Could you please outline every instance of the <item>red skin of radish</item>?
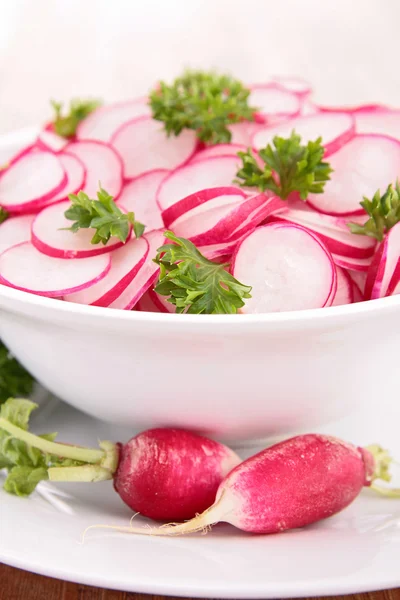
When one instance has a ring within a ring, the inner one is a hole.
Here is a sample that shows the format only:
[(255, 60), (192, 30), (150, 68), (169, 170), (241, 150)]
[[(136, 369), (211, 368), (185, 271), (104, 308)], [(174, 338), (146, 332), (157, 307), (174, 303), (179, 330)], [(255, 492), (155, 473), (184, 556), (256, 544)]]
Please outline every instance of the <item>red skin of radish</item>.
[(214, 441), (188, 431), (177, 429), (158, 428), (146, 431), (133, 438), (127, 443), (120, 446), (120, 458), (118, 468), (114, 478), (114, 487), (124, 502), (133, 510), (155, 520), (181, 520), (190, 519), (213, 504), (218, 487), (225, 476), (230, 470), (240, 463), (239, 457), (227, 447)]

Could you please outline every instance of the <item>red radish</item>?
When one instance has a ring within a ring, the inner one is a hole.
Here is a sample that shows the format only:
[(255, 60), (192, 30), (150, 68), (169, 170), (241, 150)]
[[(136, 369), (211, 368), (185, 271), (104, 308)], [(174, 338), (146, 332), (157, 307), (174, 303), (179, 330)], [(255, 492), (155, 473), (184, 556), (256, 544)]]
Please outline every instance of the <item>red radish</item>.
[(21, 215), (8, 219), (0, 225), (0, 254), (9, 248), (23, 242), (27, 242), (31, 240), (31, 226), (35, 216), (33, 215)]
[(400, 222), (389, 230), (375, 255), (368, 272), (365, 287), (365, 295), (366, 299), (375, 299), (384, 297), (392, 294), (400, 279), (400, 269), (399, 265), (400, 259)]
[(287, 211), (287, 202), (281, 200), (279, 197), (266, 195), (265, 201), (260, 204), (254, 204), (254, 209), (251, 211), (246, 211), (246, 215), (242, 215), (244, 218), (241, 222), (233, 231), (229, 239), (230, 242), (234, 240), (238, 241), (260, 224), (277, 215), (280, 215)]
[(312, 92), (312, 88), (310, 83), (306, 81), (301, 78), (288, 76), (276, 76), (272, 78), (272, 82), (276, 85), (303, 98), (308, 95)]
[(0, 282), (12, 287), (39, 295), (51, 297), (60, 297), (90, 286), (105, 277), (110, 268), (111, 263), (109, 255), (103, 255), (77, 260), (68, 260), (50, 257), (40, 252), (28, 241), (11, 247), (0, 255)]
[(273, 83), (267, 84), (257, 84), (251, 86), (251, 93), (249, 99), (251, 106), (257, 107), (257, 114), (261, 116), (267, 123), (271, 118), (278, 117), (293, 117), (299, 115), (301, 104), (299, 97), (294, 93), (283, 89), (279, 86)]
[(50, 152), (37, 151), (24, 154), (10, 165), (7, 169), (0, 173), (0, 205), (11, 213), (27, 212), (37, 210), (41, 205), (61, 191), (67, 185), (67, 176), (58, 158)]
[(355, 285), (346, 271), (340, 267), (336, 267), (337, 279), (337, 290), (332, 303), (332, 306), (335, 306), (347, 304), (351, 304), (354, 300), (354, 289)]
[(260, 129), (255, 133), (252, 139), (252, 145), (257, 149), (265, 148), (268, 144), (272, 144), (274, 136), (278, 136), (286, 138), (294, 131), (301, 136), (302, 143), (307, 143), (321, 137), (325, 148), (325, 157), (335, 152), (355, 135), (355, 124), (353, 116), (343, 113), (321, 113), (313, 115), (298, 117), (277, 125)]
[(360, 448), (332, 436), (316, 434), (306, 434), (297, 436), (274, 445), (249, 458), (234, 468), (220, 484), (214, 504), (190, 521), (180, 524), (174, 523), (158, 528), (116, 527), (120, 531), (148, 535), (176, 535), (202, 531), (219, 522), (227, 522), (246, 532), (261, 534), (279, 533), (287, 530), (301, 528), (329, 517), (343, 510), (353, 502), (365, 487), (379, 488), (373, 484), (374, 480), (380, 478), (384, 469), (381, 465), (379, 454), (376, 460), (372, 452), (380, 452), (380, 447)]
[(378, 110), (376, 108), (371, 110), (367, 108), (353, 113), (355, 120), (357, 133), (374, 133), (386, 135), (400, 140), (400, 111), (390, 109), (382, 108)]
[(373, 254), (376, 243), (376, 239), (366, 236), (352, 234), (346, 224), (342, 223), (338, 218), (314, 212), (294, 209), (290, 209), (282, 214), (275, 215), (274, 219), (295, 223), (307, 228), (317, 234), (319, 238), (323, 241), (331, 252), (337, 254), (354, 258), (368, 258)]
[(217, 156), (189, 164), (174, 171), (162, 182), (158, 191), (157, 199), (162, 210), (165, 210), (180, 200), (199, 191), (208, 188), (231, 186), (233, 181), (240, 166), (240, 158), (232, 156)]
[(222, 143), (216, 145), (207, 147), (204, 149), (196, 153), (192, 158), (190, 162), (192, 163), (214, 156), (236, 156), (239, 151), (247, 152), (247, 145), (236, 143), (228, 143), (224, 144)]
[(200, 211), (218, 208), (227, 204), (231, 204), (240, 201), (244, 201), (246, 194), (240, 188), (232, 186), (226, 186), (222, 187), (217, 187), (201, 189), (176, 202), (162, 212), (163, 221), (166, 227), (170, 227), (176, 220), (194, 210), (199, 209)]
[(134, 310), (142, 312), (155, 312), (157, 313), (166, 311), (164, 309), (160, 309), (158, 305), (155, 301), (154, 296), (159, 296), (153, 292), (150, 288), (140, 299), (135, 305)]
[(300, 112), (300, 115), (305, 116), (318, 114), (320, 112), (318, 107), (311, 101), (307, 98), (307, 99), (303, 100)]
[(185, 130), (178, 136), (167, 136), (161, 124), (151, 117), (144, 116), (124, 124), (115, 133), (111, 139), (111, 143), (121, 156), (124, 164), (124, 172), (125, 178), (133, 178), (156, 169), (163, 169), (172, 170), (188, 161), (195, 151), (197, 144), (197, 138), (195, 132), (191, 130)]
[(47, 202), (55, 203), (55, 202), (68, 199), (69, 194), (74, 194), (84, 188), (86, 176), (86, 170), (82, 161), (75, 156), (66, 152), (58, 154), (58, 157), (67, 175), (68, 179), (67, 183), (64, 189), (53, 197)]
[(373, 259), (372, 257), (364, 258), (355, 258), (348, 256), (344, 256), (340, 255), (332, 254), (333, 262), (338, 266), (348, 270), (364, 272), (368, 271), (369, 268)]
[(330, 305), (336, 292), (336, 270), (329, 252), (318, 238), (308, 230), (293, 224), (272, 223), (257, 229), (246, 237), (238, 246), (233, 257), (231, 268), (234, 277), (252, 287), (252, 296), (240, 311), (244, 313), (257, 313), (278, 312), (322, 307)]
[(101, 254), (108, 253), (124, 244), (117, 238), (113, 236), (106, 245), (100, 244), (92, 245), (91, 240), (95, 232), (93, 229), (81, 229), (74, 234), (65, 228), (70, 228), (72, 222), (64, 216), (65, 211), (72, 205), (69, 201), (64, 201), (44, 208), (36, 217), (32, 225), (32, 242), (39, 251), (52, 257), (61, 258), (85, 258)]
[(39, 134), (37, 140), (37, 144), (41, 149), (57, 153), (65, 149), (66, 146), (69, 142), (69, 140), (58, 135), (54, 132), (52, 124), (48, 124)]
[(108, 105), (98, 108), (79, 124), (77, 131), (77, 138), (80, 140), (97, 140), (106, 142), (110, 141), (113, 135), (121, 125), (138, 117), (152, 114), (148, 103), (148, 99), (144, 97), (128, 101)]
[(124, 246), (113, 251), (111, 255), (111, 267), (107, 275), (98, 282), (86, 289), (64, 296), (65, 301), (83, 304), (88, 304), (96, 306), (108, 306), (123, 292), (137, 274), (147, 258), (149, 247), (147, 240), (143, 237), (138, 239), (134, 238), (127, 242)]
[(347, 273), (352, 280), (354, 284), (358, 289), (361, 296), (363, 299), (364, 293), (366, 280), (367, 276), (367, 272), (357, 271), (352, 270), (348, 269)]
[(131, 310), (158, 278), (159, 268), (157, 264), (152, 261), (155, 256), (158, 248), (164, 244), (164, 232), (159, 230), (154, 230), (143, 236), (147, 241), (149, 245), (149, 249), (146, 260), (132, 281), (125, 289), (109, 306), (109, 308)]
[(95, 198), (99, 187), (99, 181), (105, 190), (116, 199), (121, 192), (123, 180), (123, 170), (121, 158), (111, 146), (99, 141), (80, 141), (70, 143), (65, 150), (79, 159), (84, 165), (86, 169), (86, 179), (85, 186), (83, 190), (90, 198)]
[(309, 204), (319, 212), (335, 215), (342, 215), (358, 213), (363, 213), (364, 209), (359, 205), (364, 196), (371, 198), (378, 189), (386, 189), (388, 182), (396, 182), (400, 169), (400, 142), (386, 136), (371, 134), (369, 135), (358, 135), (329, 157), (329, 162), (333, 170), (330, 181), (326, 183), (323, 194), (311, 194), (308, 199)]
[(121, 194), (118, 200), (118, 204), (121, 204), (127, 212), (134, 212), (136, 220), (146, 225), (146, 232), (163, 227), (163, 221), (161, 215), (161, 211), (156, 201), (157, 191), (162, 180), (168, 175), (169, 171), (160, 169), (148, 172), (137, 178), (133, 181), (125, 185)]
[(172, 303), (168, 302), (167, 297), (157, 294), (153, 289), (149, 289), (148, 293), (152, 301), (157, 308), (158, 312), (169, 313), (175, 313), (175, 307)]
[(240, 242), (242, 238), (238, 238), (240, 239), (225, 243), (200, 246), (199, 247), (200, 252), (208, 259), (219, 263), (219, 259), (226, 257), (227, 260), (222, 262), (230, 262), (230, 259), (239, 242)]
[[(229, 130), (231, 134), (231, 144), (245, 146), (246, 150), (251, 144), (251, 139), (253, 135), (258, 129), (260, 127), (260, 123), (244, 121), (242, 122), (236, 123), (229, 126)], [(262, 122), (265, 121), (261, 118)]]
[(353, 303), (356, 303), (361, 302), (365, 300), (364, 296), (361, 290), (355, 282), (353, 280)]

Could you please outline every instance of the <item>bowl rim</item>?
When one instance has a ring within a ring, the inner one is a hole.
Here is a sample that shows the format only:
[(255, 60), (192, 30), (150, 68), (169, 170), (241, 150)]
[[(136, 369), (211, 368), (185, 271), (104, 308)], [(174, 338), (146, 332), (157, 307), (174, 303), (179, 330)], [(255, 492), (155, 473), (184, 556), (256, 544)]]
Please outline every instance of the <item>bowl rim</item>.
[[(340, 318), (351, 319), (358, 315), (368, 316), (372, 313), (393, 311), (400, 307), (400, 295), (337, 306), (301, 310), (270, 313), (244, 314), (218, 314), (212, 315), (194, 314), (157, 313), (137, 311), (127, 311), (60, 301), (60, 299), (45, 297), (6, 286), (0, 284), (0, 311), (7, 305), (4, 309), (13, 312), (12, 302), (29, 305), (38, 309), (51, 310), (61, 314), (69, 314), (79, 316), (83, 318), (101, 318), (115, 321), (144, 323), (173, 324), (178, 327), (198, 324), (215, 326), (219, 324), (228, 325), (235, 324), (235, 328), (252, 324), (273, 325), (319, 323), (331, 323)], [(0, 135), (0, 149), (31, 142), (40, 131), (38, 124), (21, 129), (5, 133)], [(24, 312), (19, 309), (15, 312)], [(6, 301), (2, 302), (3, 297)]]

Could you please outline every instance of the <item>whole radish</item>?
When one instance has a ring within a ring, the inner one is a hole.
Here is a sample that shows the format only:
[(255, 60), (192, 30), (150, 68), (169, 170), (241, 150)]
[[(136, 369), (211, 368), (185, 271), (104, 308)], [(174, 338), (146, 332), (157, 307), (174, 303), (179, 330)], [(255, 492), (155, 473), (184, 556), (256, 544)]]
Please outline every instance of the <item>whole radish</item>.
[[(92, 482), (112, 479), (116, 490), (124, 502), (133, 510), (156, 520), (179, 520), (188, 519), (205, 510), (214, 502), (219, 485), (228, 472), (240, 463), (239, 457), (227, 447), (215, 441), (185, 430), (162, 428), (148, 430), (134, 437), (125, 444), (104, 441), (99, 443), (100, 449), (86, 448), (61, 444), (28, 432), (29, 413), (37, 406), (28, 400), (10, 399), (0, 407), (0, 442), (3, 434), (9, 442), (13, 437), (20, 442), (15, 447), (10, 443), (5, 448), (11, 447), (12, 453), (2, 456), (2, 447), (0, 443), (0, 463), (10, 464), (8, 477), (5, 483), (5, 490), (18, 495), (29, 495), (40, 480)], [(34, 448), (42, 452), (34, 454), (31, 471), (27, 462)], [(19, 464), (24, 464), (24, 469), (20, 469)]]
[[(308, 434), (291, 438), (264, 450), (235, 467), (222, 482), (218, 490), (215, 503), (204, 512), (186, 523), (170, 525), (162, 528), (117, 528), (129, 532), (158, 535), (175, 535), (203, 530), (218, 522), (227, 522), (244, 531), (255, 533), (269, 534), (306, 526), (326, 518), (346, 508), (359, 494), (364, 486), (370, 486), (375, 478), (388, 479), (389, 456), (378, 447), (372, 447), (377, 458), (367, 449), (360, 448), (328, 435)], [(400, 495), (400, 491), (394, 491), (393, 495)]]

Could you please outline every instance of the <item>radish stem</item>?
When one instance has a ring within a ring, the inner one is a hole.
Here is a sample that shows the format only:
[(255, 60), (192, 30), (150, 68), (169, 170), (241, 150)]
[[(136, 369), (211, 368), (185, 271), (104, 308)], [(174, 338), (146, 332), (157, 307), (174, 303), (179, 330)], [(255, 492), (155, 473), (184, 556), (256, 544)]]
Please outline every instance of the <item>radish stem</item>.
[(99, 465), (83, 465), (85, 466), (71, 467), (52, 467), (48, 469), (49, 481), (68, 482), (98, 482), (113, 479), (113, 474), (110, 470)]
[(97, 463), (106, 457), (106, 452), (103, 450), (71, 446), (49, 441), (26, 431), (14, 425), (4, 418), (0, 418), (0, 428), (6, 431), (16, 438), (46, 453), (55, 455), (61, 457), (88, 463)]

